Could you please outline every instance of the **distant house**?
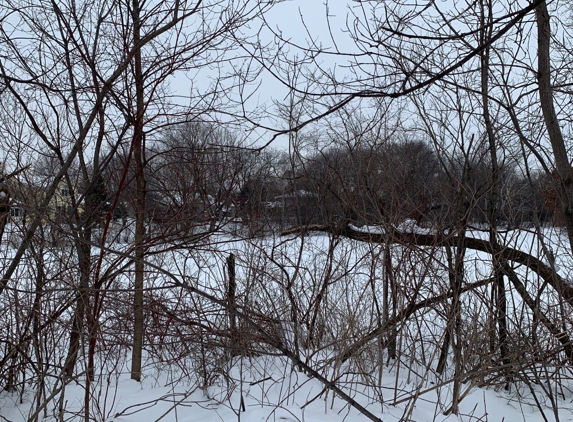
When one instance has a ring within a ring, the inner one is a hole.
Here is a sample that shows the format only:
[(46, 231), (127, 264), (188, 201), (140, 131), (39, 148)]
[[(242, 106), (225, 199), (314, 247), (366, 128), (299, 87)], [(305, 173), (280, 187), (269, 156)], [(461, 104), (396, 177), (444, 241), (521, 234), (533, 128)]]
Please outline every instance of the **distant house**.
[(25, 215), (25, 206), (19, 202), (15, 201), (11, 201), (9, 208), (10, 218), (10, 220), (15, 221), (13, 220), (22, 221)]
[(77, 193), (72, 191), (64, 181), (61, 180), (49, 204), (48, 211), (49, 218), (53, 221), (60, 221), (68, 218), (73, 214), (75, 200), (74, 197)]
[(60, 182), (46, 209), (40, 209), (46, 194), (46, 188), (41, 187), (28, 184), (12, 179), (9, 184), (10, 199), (9, 212), (11, 221), (23, 221), (34, 216), (38, 213), (42, 215), (42, 219), (44, 223), (51, 222), (62, 222), (71, 216), (74, 209), (74, 205), (77, 201), (76, 198), (77, 192), (72, 192), (64, 181)]

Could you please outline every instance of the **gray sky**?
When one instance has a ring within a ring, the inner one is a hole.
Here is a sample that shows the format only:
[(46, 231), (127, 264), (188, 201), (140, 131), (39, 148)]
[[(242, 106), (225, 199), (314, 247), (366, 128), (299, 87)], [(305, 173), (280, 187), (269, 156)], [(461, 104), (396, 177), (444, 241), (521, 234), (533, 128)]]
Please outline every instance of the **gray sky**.
[[(293, 58), (300, 53), (294, 45), (306, 46), (313, 42), (321, 45), (325, 50), (334, 52), (337, 48), (344, 51), (353, 51), (354, 45), (345, 32), (348, 7), (352, 2), (339, 0), (335, 2), (331, 1), (327, 3), (323, 0), (291, 0), (282, 2), (273, 7), (270, 12), (265, 15), (266, 24), (287, 40), (295, 44), (287, 49), (289, 57)], [(273, 102), (283, 102), (287, 101), (288, 90), (267, 72), (260, 81), (260, 86), (247, 103), (247, 110), (256, 107), (266, 107), (270, 113), (274, 108)], [(210, 72), (203, 69), (197, 74), (178, 75), (172, 82), (171, 88), (181, 96), (181, 103), (185, 105), (185, 97), (189, 95), (191, 80), (197, 87), (206, 82)], [(318, 57), (318, 63), (325, 69), (337, 68), (337, 74), (344, 72), (338, 67), (343, 64), (343, 59), (339, 56), (325, 54)], [(266, 143), (273, 133), (262, 130), (258, 130), (252, 139), (258, 138), (258, 144)], [(271, 145), (276, 148), (286, 149), (289, 145), (287, 136), (281, 136)], [(275, 38), (269, 29), (261, 31), (262, 42), (270, 42)], [(264, 118), (261, 123), (274, 127), (280, 125), (284, 127), (284, 123), (277, 123)], [(260, 23), (253, 22), (252, 28), (255, 32), (260, 27)]]

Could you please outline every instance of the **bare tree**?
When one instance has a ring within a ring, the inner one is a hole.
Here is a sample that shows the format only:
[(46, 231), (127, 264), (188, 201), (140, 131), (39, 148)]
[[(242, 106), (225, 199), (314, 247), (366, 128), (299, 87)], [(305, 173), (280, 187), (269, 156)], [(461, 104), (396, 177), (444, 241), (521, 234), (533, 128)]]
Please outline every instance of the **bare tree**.
[[(4, 4), (2, 12), (0, 78), (2, 87), (1, 122), (8, 171), (16, 171), (33, 161), (40, 161), (38, 151), (46, 152), (54, 164), (50, 177), (41, 185), (34, 175), (28, 175), (30, 205), (22, 237), (12, 257), (2, 269), (0, 293), (5, 294), (29, 256), (36, 256), (38, 293), (53, 275), (46, 268), (40, 247), (34, 242), (42, 233), (60, 232), (73, 246), (75, 276), (65, 279), (64, 285), (73, 295), (72, 303), (66, 298), (66, 308), (72, 308), (72, 321), (68, 328), (68, 344), (58, 384), (52, 386), (53, 392), (62, 391), (71, 380), (85, 373), (87, 382), (83, 418), (89, 420), (94, 364), (107, 289), (116, 281), (117, 269), (125, 269), (126, 262), (135, 263), (135, 343), (132, 375), (137, 380), (141, 375), (144, 267), (143, 260), (149, 241), (145, 218), (145, 187), (146, 144), (156, 136), (158, 128), (206, 113), (214, 120), (234, 104), (218, 101), (230, 91), (246, 83), (260, 71), (254, 67), (241, 71), (241, 80), (226, 64), (233, 61), (239, 69), (244, 61), (237, 49), (240, 44), (248, 44), (250, 35), (240, 29), (271, 7), (272, 2), (243, 1), (230, 4), (220, 1), (147, 2), (127, 1), (95, 2), (36, 2), (14, 0)], [(132, 247), (122, 253), (108, 254), (110, 226), (123, 188), (129, 184), (130, 161), (135, 164), (137, 181), (136, 238)], [(172, 96), (168, 82), (172, 75), (193, 72), (202, 79), (201, 69), (208, 69), (213, 78), (193, 87), (184, 106)], [(109, 191), (103, 179), (105, 169), (121, 151), (128, 151), (116, 191)], [(62, 316), (63, 310), (58, 310), (51, 321), (49, 314), (42, 314), (50, 324), (35, 323), (35, 339)], [(14, 356), (19, 346), (15, 340), (7, 355)], [(86, 356), (85, 371), (78, 369), (78, 360)], [(43, 304), (37, 303), (30, 315), (37, 315)]]

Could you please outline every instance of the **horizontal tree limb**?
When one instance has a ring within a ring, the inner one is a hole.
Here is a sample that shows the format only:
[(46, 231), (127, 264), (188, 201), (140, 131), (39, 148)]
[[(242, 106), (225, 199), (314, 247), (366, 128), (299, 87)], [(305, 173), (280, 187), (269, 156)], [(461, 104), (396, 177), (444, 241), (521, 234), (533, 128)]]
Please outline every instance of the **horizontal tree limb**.
[(490, 241), (468, 237), (461, 238), (456, 235), (449, 235), (441, 233), (429, 234), (400, 231), (392, 227), (384, 227), (386, 233), (375, 233), (360, 231), (349, 226), (343, 227), (337, 227), (325, 225), (310, 225), (297, 227), (281, 232), (283, 236), (315, 231), (329, 233), (346, 237), (355, 240), (371, 243), (383, 244), (390, 243), (400, 244), (408, 247), (417, 246), (440, 247), (462, 247), (497, 255), (498, 260), (512, 262), (523, 265), (539, 275), (546, 282), (553, 287), (566, 302), (573, 306), (573, 286), (539, 258), (517, 249), (506, 246), (494, 246)]

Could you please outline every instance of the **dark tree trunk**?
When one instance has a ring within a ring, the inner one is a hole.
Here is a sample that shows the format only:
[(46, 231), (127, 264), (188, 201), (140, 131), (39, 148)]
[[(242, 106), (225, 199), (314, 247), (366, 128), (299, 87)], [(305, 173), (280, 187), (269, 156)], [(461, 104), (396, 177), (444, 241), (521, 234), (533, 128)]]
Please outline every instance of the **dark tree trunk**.
[[(135, 269), (134, 292), (134, 331), (132, 357), (131, 378), (137, 381), (141, 381), (142, 354), (144, 333), (143, 285), (144, 279), (144, 267), (145, 209), (146, 186), (144, 174), (144, 135), (143, 131), (144, 121), (144, 78), (142, 70), (142, 60), (141, 51), (137, 48), (134, 58), (134, 64), (136, 96), (136, 105), (133, 141), (133, 153), (135, 165), (136, 189), (135, 226)], [(132, 15), (134, 31), (133, 40), (135, 46), (139, 43), (141, 26), (140, 17), (140, 5), (138, 0), (132, 0)]]

